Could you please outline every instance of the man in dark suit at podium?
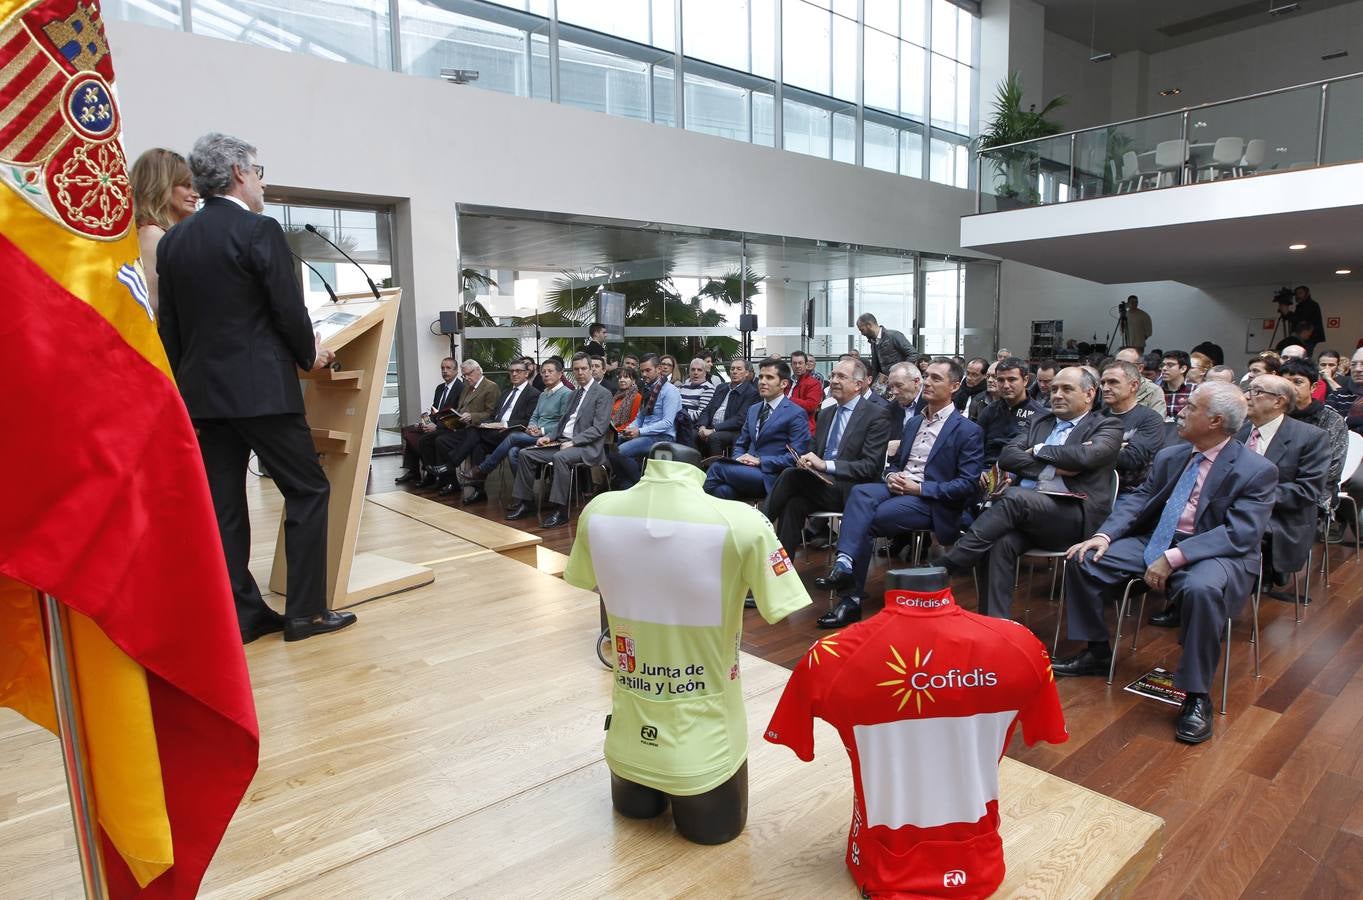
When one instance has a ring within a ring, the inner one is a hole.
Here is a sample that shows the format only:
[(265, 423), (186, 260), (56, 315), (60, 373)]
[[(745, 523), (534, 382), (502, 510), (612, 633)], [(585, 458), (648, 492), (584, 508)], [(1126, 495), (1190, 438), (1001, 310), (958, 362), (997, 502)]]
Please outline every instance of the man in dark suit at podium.
[[(257, 163), (257, 149), (236, 138), (214, 133), (198, 139), (188, 159), (196, 191), (206, 200), (202, 209), (167, 233), (158, 246), (157, 270), (160, 284), (159, 330), (171, 366), (199, 440), (226, 558), (243, 643), (282, 629), (290, 642), (337, 630), (355, 622), (355, 615), (326, 609), (327, 528), (329, 483), (319, 462), (305, 414), (298, 372), (323, 370), (335, 357), (314, 335), (288, 245), (278, 222), (260, 214), (264, 208), (264, 168)], [(249, 570), (250, 532), (245, 483), (248, 456), (253, 449), (285, 499), (285, 537), (288, 578), (286, 612), (282, 617), (267, 607)]]

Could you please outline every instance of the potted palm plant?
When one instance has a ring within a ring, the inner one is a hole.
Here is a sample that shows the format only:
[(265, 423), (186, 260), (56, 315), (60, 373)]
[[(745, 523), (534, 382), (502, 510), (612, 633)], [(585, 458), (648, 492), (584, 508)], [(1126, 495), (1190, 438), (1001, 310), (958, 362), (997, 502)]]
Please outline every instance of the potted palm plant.
[[(1018, 72), (1011, 72), (998, 86), (991, 116), (972, 143), (977, 154), (995, 148), (1057, 134), (1063, 129), (1059, 123), (1050, 120), (1046, 117), (1068, 101), (1064, 95), (1051, 98), (1039, 111), (1033, 106), (1025, 111), (1022, 107), (1024, 91)], [(1022, 206), (1035, 204), (1039, 200), (1036, 169), (1038, 150), (1034, 147), (1014, 147), (986, 154), (985, 158), (995, 176), (995, 193), (1000, 205)]]

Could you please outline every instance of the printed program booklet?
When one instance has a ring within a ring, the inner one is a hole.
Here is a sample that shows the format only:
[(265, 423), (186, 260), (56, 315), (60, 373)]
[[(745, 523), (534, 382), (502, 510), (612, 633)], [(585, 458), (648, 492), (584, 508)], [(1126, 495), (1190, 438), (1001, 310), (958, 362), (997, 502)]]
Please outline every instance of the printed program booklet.
[(1125, 687), (1126, 691), (1172, 705), (1181, 706), (1186, 698), (1186, 692), (1174, 686), (1173, 673), (1157, 667)]

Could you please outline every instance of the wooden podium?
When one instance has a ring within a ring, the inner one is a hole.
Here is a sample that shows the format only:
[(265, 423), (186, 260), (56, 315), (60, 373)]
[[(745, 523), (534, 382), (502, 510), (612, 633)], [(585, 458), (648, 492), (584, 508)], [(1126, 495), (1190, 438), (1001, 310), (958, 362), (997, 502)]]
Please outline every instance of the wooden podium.
[[(322, 346), (335, 352), (340, 371), (329, 369), (299, 374), (303, 385), (306, 416), (321, 463), (331, 485), (327, 549), (327, 606), (333, 610), (429, 583), (435, 578), (431, 569), (370, 553), (356, 554), (355, 549), (382, 393), (389, 361), (401, 293), (400, 289), (385, 289), (377, 301), (371, 292), (339, 295), (338, 302), (312, 311), (313, 329), (320, 335)], [(285, 595), (287, 582), (283, 519), (281, 522), (269, 584), (271, 591)]]

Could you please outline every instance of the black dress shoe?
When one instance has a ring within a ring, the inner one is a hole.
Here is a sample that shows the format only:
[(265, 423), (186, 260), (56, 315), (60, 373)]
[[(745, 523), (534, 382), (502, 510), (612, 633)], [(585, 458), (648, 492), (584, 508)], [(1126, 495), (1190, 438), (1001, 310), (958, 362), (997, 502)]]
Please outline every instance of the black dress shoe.
[(415, 471), (409, 470), (404, 470), (400, 475), (395, 478), (395, 484), (405, 484), (411, 482), (416, 481), (418, 477)]
[(444, 497), (451, 495), (460, 490), (460, 487), (457, 482), (452, 482), (441, 485), (438, 491), (438, 496)]
[(438, 479), (437, 475), (428, 470), (417, 486), (421, 488), (428, 488), (436, 486), (438, 483)]
[(1108, 672), (1111, 662), (1111, 655), (1101, 656), (1095, 653), (1090, 649), (1086, 649), (1077, 655), (1052, 661), (1052, 668), (1055, 675), (1060, 676), (1077, 676), (1104, 675)]
[(1179, 606), (1170, 604), (1163, 611), (1151, 615), (1147, 620), (1150, 625), (1165, 628), (1176, 628), (1180, 626), (1181, 615)]
[(861, 617), (861, 608), (860, 603), (855, 597), (845, 597), (830, 611), (819, 618), (816, 622), (817, 627), (824, 629), (839, 629), (860, 621)]
[(821, 589), (830, 590), (836, 590), (850, 587), (855, 579), (851, 570), (835, 564), (825, 576), (819, 576), (814, 579), (815, 585)]
[(1176, 722), (1175, 736), (1178, 741), (1193, 744), (1202, 743), (1213, 736), (1212, 719), (1213, 713), (1210, 698), (1204, 695), (1190, 695), (1185, 701)]
[(567, 524), (568, 520), (566, 513), (560, 510), (557, 510), (550, 513), (541, 523), (541, 527), (547, 529), (561, 527)]
[(475, 485), (476, 486), (472, 486), (472, 493), (465, 497), (462, 502), (465, 505), (486, 501), (488, 498), (486, 493), (482, 488)]
[(515, 505), (507, 510), (505, 518), (510, 521), (524, 519), (530, 515), (530, 511), (527, 505), (523, 502), (519, 502)]
[(253, 624), (240, 632), (243, 645), (248, 644), (263, 636), (284, 630), (286, 620), (282, 615), (273, 614), (268, 617)]
[(968, 573), (972, 565), (957, 563), (950, 555), (950, 550), (937, 550), (930, 554), (927, 564), (930, 567), (940, 567), (946, 569), (948, 573), (954, 575)]
[(318, 635), (337, 631), (355, 623), (356, 617), (354, 613), (344, 612), (328, 611), (318, 616), (287, 619), (283, 627), (284, 633), (284, 640), (289, 642), (303, 640)]

